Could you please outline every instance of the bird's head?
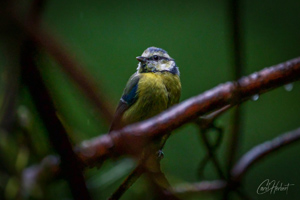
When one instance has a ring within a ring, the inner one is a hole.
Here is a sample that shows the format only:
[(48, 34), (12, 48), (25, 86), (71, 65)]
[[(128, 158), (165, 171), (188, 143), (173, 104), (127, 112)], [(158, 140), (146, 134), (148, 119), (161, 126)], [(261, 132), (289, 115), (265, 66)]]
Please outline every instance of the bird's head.
[(137, 70), (139, 73), (143, 73), (154, 72), (152, 73), (159, 72), (163, 72), (167, 71), (173, 74), (179, 75), (179, 71), (178, 67), (177, 67), (174, 59), (170, 57), (166, 51), (160, 48), (154, 47), (149, 47), (143, 52), (142, 56), (135, 57), (139, 62)]

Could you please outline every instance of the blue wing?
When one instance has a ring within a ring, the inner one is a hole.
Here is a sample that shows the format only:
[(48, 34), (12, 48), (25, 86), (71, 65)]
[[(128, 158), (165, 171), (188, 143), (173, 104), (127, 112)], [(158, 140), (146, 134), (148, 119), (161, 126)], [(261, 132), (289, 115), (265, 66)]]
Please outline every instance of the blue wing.
[(127, 83), (122, 96), (119, 102), (118, 106), (114, 115), (114, 118), (109, 131), (110, 133), (112, 130), (116, 130), (121, 128), (125, 125), (123, 124), (122, 123), (122, 117), (125, 111), (131, 107), (136, 101), (138, 99), (138, 95), (137, 91), (138, 87), (138, 83), (140, 79), (140, 77), (136, 72), (134, 75), (133, 74)]
[(133, 83), (131, 87), (127, 90), (129, 91), (125, 91), (122, 96), (120, 101), (124, 102), (125, 103), (129, 106), (130, 106), (135, 103), (135, 102), (137, 99), (137, 92), (138, 84), (138, 80), (134, 81), (137, 83)]

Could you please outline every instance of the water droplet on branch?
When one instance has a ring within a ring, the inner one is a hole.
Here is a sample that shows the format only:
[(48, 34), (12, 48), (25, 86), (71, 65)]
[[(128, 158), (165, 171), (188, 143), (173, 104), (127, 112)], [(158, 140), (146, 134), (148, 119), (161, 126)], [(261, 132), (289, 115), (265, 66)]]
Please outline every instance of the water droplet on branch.
[(284, 85), (284, 89), (289, 92), (292, 91), (293, 87), (293, 83), (288, 84)]
[(251, 97), (251, 98), (253, 101), (257, 101), (259, 98), (259, 94), (256, 94)]

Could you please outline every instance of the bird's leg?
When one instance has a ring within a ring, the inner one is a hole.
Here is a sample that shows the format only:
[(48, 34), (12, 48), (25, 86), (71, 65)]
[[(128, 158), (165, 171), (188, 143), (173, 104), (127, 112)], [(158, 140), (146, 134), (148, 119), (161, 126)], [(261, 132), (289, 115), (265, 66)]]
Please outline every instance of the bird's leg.
[(135, 168), (123, 182), (111, 196), (108, 200), (116, 200), (120, 198), (135, 182), (140, 176), (146, 172), (147, 172), (155, 184), (160, 188), (166, 188), (170, 186), (170, 185), (161, 169), (160, 164), (160, 160), (163, 158), (164, 154), (162, 150), (163, 146), (165, 145), (166, 141), (170, 134), (171, 133), (169, 133), (164, 136), (157, 142), (158, 141), (155, 141), (147, 146), (142, 154), (141, 158), (139, 160), (138, 166)]
[(164, 135), (160, 140), (159, 149), (156, 153), (158, 159), (160, 160), (164, 158), (164, 155), (163, 148), (167, 140), (171, 133), (168, 133)]
[(157, 158), (160, 160), (164, 158), (164, 151), (163, 153), (162, 149), (161, 149), (157, 151), (156, 154)]

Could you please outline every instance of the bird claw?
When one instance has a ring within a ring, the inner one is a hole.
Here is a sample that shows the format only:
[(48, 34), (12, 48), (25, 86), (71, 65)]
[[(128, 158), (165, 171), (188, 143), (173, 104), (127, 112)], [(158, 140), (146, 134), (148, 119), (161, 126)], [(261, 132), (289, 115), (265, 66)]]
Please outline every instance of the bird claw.
[(164, 154), (162, 150), (158, 150), (156, 153), (158, 159), (160, 160), (164, 158)]

